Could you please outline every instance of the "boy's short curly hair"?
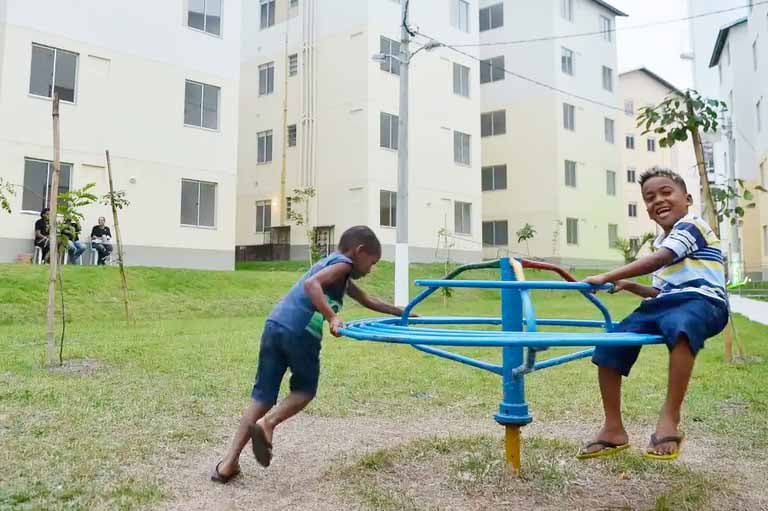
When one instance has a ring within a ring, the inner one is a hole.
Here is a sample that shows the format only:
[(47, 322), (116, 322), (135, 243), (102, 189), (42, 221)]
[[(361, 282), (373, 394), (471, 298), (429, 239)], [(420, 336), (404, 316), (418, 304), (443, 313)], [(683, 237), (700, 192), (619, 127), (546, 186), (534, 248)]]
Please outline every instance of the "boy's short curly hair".
[(656, 177), (665, 177), (670, 179), (682, 189), (684, 193), (688, 193), (687, 186), (682, 176), (670, 169), (655, 166), (642, 173), (639, 179), (639, 183), (641, 187), (650, 179)]
[(381, 256), (382, 248), (379, 240), (373, 230), (366, 226), (361, 225), (348, 228), (341, 236), (338, 247), (339, 252), (345, 252), (358, 246), (362, 245), (364, 250), (371, 255)]

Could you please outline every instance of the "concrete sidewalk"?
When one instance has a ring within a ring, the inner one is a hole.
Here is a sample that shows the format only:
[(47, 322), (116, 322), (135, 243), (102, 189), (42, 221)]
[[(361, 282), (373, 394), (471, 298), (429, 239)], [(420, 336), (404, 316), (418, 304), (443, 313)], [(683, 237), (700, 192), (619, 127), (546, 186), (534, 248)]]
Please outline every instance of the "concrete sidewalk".
[(732, 312), (741, 314), (753, 321), (766, 325), (768, 325), (768, 301), (763, 301), (746, 298), (738, 295), (730, 295), (729, 299)]

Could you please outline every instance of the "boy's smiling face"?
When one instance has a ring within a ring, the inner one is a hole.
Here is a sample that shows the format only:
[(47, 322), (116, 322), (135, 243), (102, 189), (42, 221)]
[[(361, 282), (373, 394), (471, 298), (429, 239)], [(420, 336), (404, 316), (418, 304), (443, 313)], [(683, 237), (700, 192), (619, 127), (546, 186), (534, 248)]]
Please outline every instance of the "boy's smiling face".
[(664, 176), (656, 176), (647, 180), (642, 187), (642, 195), (650, 218), (664, 229), (667, 234), (677, 221), (684, 217), (688, 213), (688, 209), (692, 202), (692, 198), (680, 185), (668, 177)]

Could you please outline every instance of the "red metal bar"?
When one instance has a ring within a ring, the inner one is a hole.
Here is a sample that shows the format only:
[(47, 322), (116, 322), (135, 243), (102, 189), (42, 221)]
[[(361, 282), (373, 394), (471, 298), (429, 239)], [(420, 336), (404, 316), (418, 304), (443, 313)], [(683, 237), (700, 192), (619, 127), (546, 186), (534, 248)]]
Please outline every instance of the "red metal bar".
[(575, 282), (578, 280), (568, 272), (562, 268), (556, 265), (549, 263), (524, 259), (520, 260), (524, 268), (536, 269), (553, 271), (562, 277), (566, 281), (571, 282)]

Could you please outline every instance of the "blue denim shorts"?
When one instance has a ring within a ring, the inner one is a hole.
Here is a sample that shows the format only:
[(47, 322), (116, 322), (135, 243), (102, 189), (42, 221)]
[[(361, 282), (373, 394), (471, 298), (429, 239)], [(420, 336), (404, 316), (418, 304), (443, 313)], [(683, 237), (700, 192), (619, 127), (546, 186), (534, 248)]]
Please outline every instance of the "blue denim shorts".
[(252, 399), (268, 405), (274, 405), (277, 401), (281, 383), (287, 369), (291, 369), (290, 390), (304, 393), (312, 396), (316, 395), (319, 379), (321, 341), (308, 333), (296, 333), (275, 322), (267, 321), (262, 335), (259, 352), (257, 373), (251, 395)]
[[(706, 340), (718, 334), (725, 328), (729, 317), (727, 303), (714, 299), (710, 299), (695, 292), (683, 292), (664, 295), (652, 299), (644, 300), (638, 308), (628, 316), (616, 327), (615, 332), (628, 332), (659, 335), (663, 337), (670, 351), (682, 335), (686, 335), (691, 351), (695, 356), (703, 346)], [(627, 377), (638, 356), (642, 346), (628, 346), (608, 347), (604, 346), (596, 348), (591, 361), (598, 366), (612, 368)]]

